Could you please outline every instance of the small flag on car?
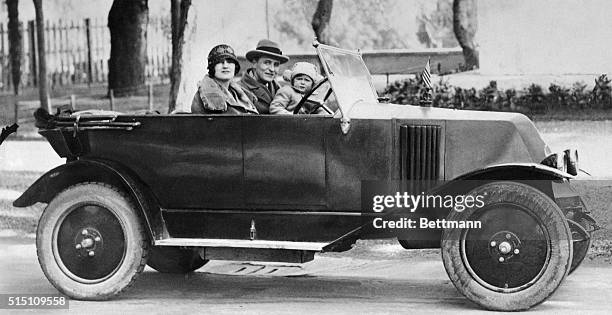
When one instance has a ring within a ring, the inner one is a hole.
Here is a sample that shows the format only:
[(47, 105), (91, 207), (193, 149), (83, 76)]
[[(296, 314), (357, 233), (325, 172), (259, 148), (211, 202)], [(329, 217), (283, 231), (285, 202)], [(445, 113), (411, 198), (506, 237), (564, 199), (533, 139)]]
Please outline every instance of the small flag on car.
[(430, 59), (428, 58), (426, 65), (421, 74), (421, 80), (423, 85), (424, 83), (424, 87), (427, 88), (431, 89), (432, 88), (431, 77), (430, 63)]
[(431, 106), (433, 102), (432, 91), (433, 90), (431, 80), (430, 59), (429, 57), (426, 64), (421, 74), (421, 81), (422, 87), (420, 93), (419, 105), (423, 106)]

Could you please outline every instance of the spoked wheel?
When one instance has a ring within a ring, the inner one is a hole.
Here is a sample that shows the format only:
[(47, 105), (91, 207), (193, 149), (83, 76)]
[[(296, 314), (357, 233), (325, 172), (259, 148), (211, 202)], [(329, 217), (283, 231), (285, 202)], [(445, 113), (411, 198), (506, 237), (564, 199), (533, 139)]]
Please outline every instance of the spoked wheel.
[(198, 252), (192, 249), (184, 249), (177, 247), (154, 246), (150, 248), (150, 254), (147, 263), (151, 268), (163, 273), (173, 273), (182, 274), (191, 272), (198, 269), (208, 262), (208, 260), (203, 260), (200, 256)]
[(458, 221), (466, 220), (481, 221), (482, 229), (445, 229), (443, 234), (442, 249), (442, 256), (445, 268), (452, 282), (461, 293), (474, 302), (489, 310), (511, 311), (527, 309), (542, 302), (556, 290), (568, 272), (572, 257), (572, 246), (570, 230), (562, 212), (554, 202), (543, 193), (527, 185), (511, 182), (497, 182), (483, 185), (470, 192), (470, 196), (483, 196), (484, 206), (480, 208), (473, 207), (462, 212), (452, 211), (447, 220)]
[(61, 292), (75, 299), (99, 300), (111, 297), (130, 285), (143, 268), (146, 262), (148, 244), (140, 220), (129, 199), (113, 187), (99, 183), (85, 183), (70, 187), (59, 194), (51, 201), (41, 216), (37, 231), (37, 251), (40, 265), (49, 281)]

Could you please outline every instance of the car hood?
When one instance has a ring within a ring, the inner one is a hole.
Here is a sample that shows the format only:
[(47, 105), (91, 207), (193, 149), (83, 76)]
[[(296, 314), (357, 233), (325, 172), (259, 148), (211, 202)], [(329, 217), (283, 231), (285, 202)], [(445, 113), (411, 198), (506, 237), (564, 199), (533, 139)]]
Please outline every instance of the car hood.
[(354, 106), (349, 114), (350, 120), (363, 119), (386, 120), (395, 121), (399, 124), (434, 124), (444, 126), (444, 178), (449, 179), (457, 177), (472, 171), (500, 164), (515, 163), (540, 163), (550, 152), (532, 121), (523, 114), (502, 112), (460, 110), (406, 105), (367, 103), (362, 102)]

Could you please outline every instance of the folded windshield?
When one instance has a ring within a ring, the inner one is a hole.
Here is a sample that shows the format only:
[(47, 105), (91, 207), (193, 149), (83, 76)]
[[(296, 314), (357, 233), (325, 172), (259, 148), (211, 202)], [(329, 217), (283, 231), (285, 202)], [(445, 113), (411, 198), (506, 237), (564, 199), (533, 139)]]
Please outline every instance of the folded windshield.
[(354, 52), (320, 44), (317, 47), (317, 51), (323, 65), (324, 70), (332, 86), (342, 112), (346, 115), (350, 112), (351, 107), (355, 104), (362, 101), (367, 102), (377, 102), (378, 97), (373, 85), (371, 76), (361, 56), (358, 52)]

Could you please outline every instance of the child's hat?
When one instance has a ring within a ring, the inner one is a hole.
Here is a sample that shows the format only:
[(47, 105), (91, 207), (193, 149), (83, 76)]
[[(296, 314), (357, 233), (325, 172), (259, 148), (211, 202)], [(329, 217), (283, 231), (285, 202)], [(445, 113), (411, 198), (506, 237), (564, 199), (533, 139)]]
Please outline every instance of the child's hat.
[(295, 77), (300, 74), (306, 75), (312, 79), (314, 83), (315, 82), (319, 81), (321, 77), (316, 66), (310, 63), (306, 62), (296, 62), (293, 66), (291, 70), (288, 70), (283, 73), (283, 78), (287, 81), (292, 82)]

